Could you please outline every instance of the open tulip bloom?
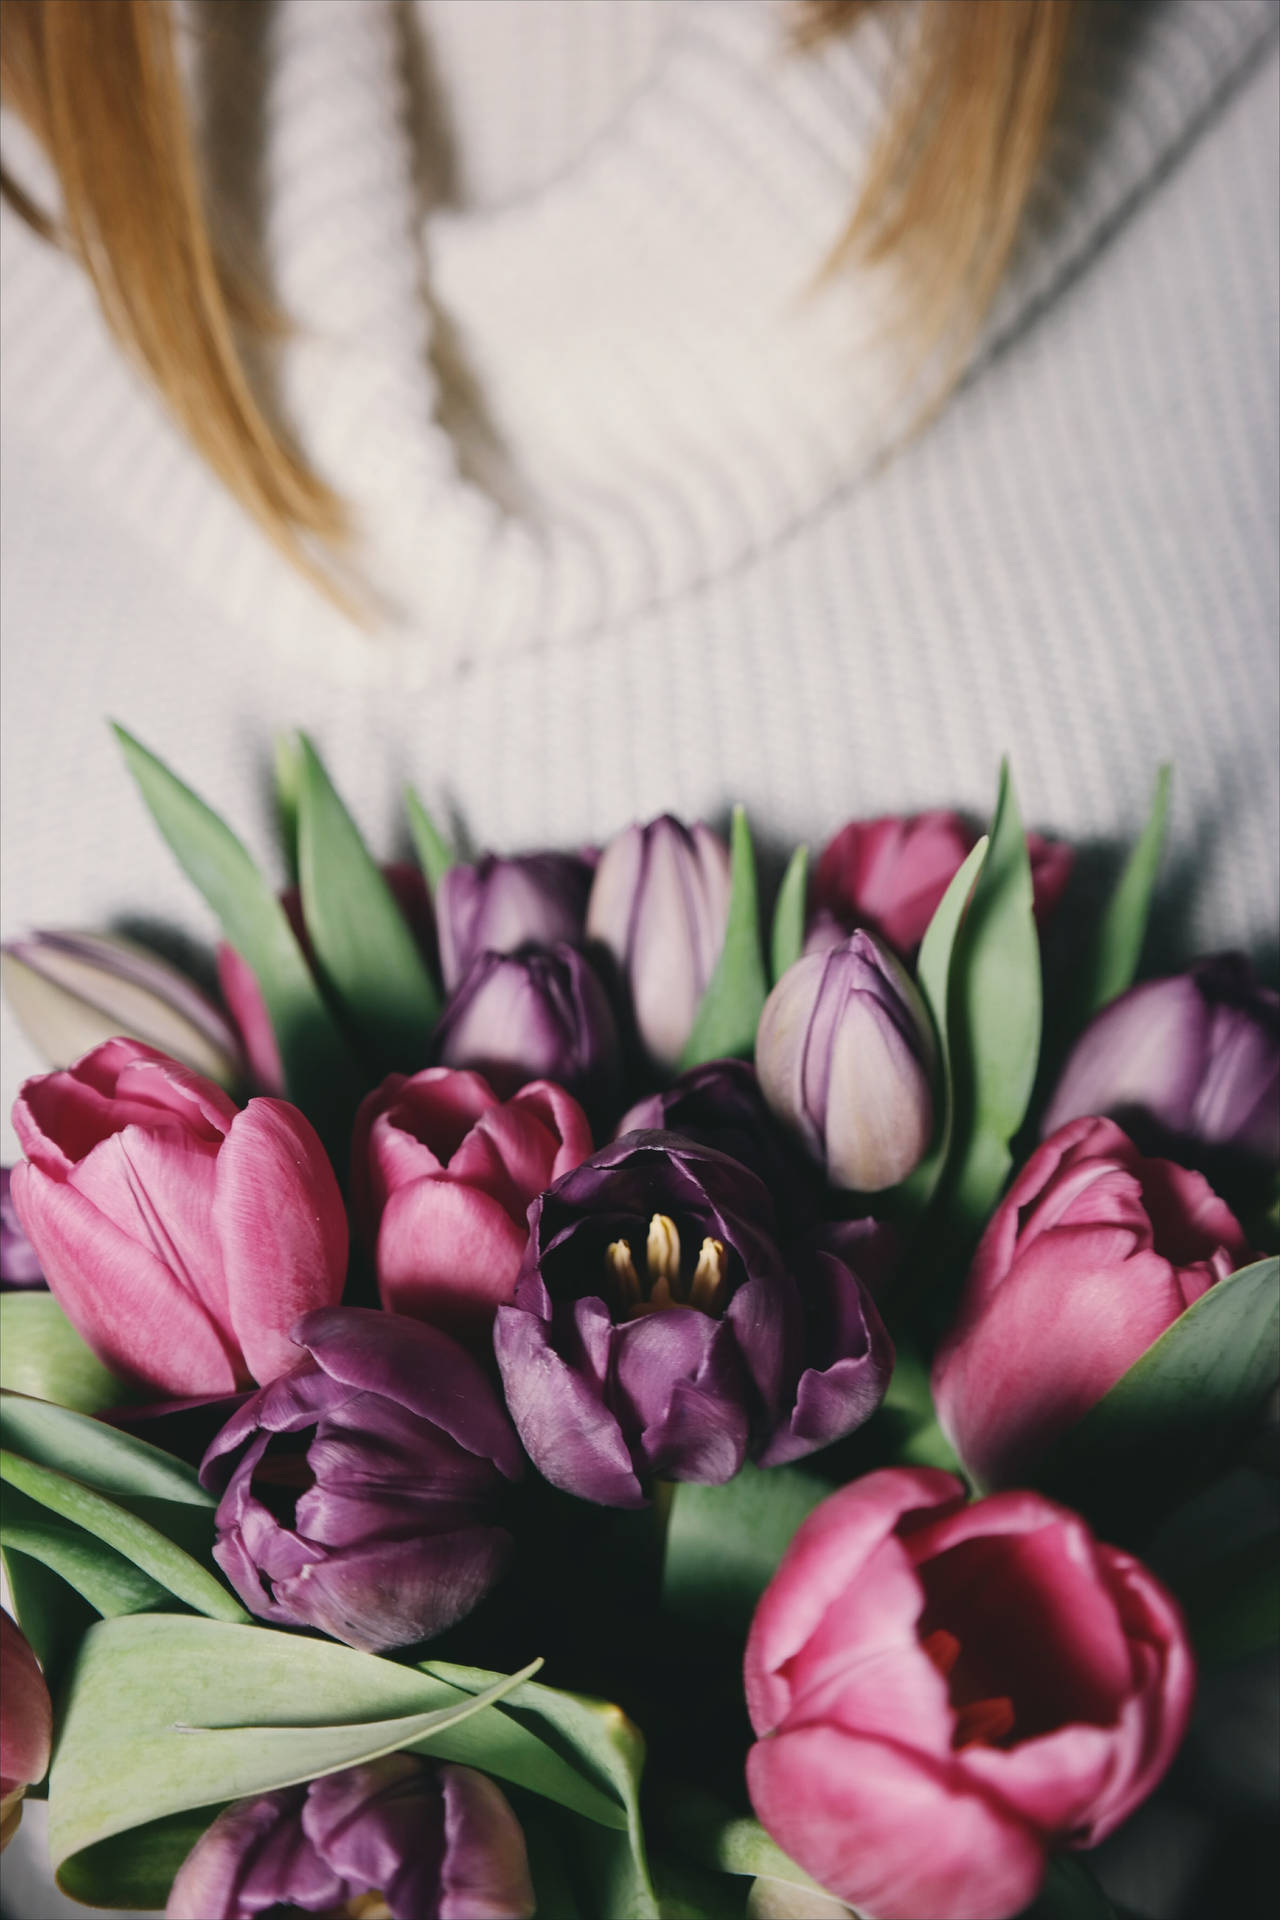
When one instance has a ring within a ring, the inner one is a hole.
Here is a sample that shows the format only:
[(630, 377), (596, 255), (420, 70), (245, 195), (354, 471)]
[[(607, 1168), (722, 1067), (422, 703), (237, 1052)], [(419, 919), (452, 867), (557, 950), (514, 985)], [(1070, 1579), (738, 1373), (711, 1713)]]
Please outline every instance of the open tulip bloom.
[[(285, 742), (279, 763), (293, 887), (267, 875), (157, 759), (121, 736), (148, 807), (222, 922), (220, 1008), (170, 964), (112, 936), (38, 931), (5, 942), (6, 991), (49, 1068), (24, 1084), (13, 1113), (23, 1157), (0, 1182), (4, 1550), (14, 1615), (1, 1617), (4, 1841), (28, 1792), (47, 1792), (52, 1860), (67, 1891), (88, 1903), (162, 1907), (176, 1920), (314, 1912), (434, 1920), (856, 1913), (863, 1920), (991, 1920), (1105, 1910), (1106, 1841), (1159, 1790), (1193, 1718), (1198, 1657), (1263, 1693), (1275, 1527), (1260, 1490), (1277, 1350), (1280, 999), (1239, 954), (1136, 980), (1165, 797), (1105, 914), (1058, 913), (1073, 849), (1025, 830), (1006, 770), (988, 838), (951, 811), (847, 821), (808, 870), (798, 849), (766, 923), (747, 823), (617, 822), (598, 853), (534, 848), (458, 860), (415, 795), (408, 816), (420, 867), (375, 860), (307, 742)], [(1172, 1780), (1247, 1832), (1257, 1813), (1201, 1746)], [(1071, 998), (1044, 1009), (1043, 952)]]

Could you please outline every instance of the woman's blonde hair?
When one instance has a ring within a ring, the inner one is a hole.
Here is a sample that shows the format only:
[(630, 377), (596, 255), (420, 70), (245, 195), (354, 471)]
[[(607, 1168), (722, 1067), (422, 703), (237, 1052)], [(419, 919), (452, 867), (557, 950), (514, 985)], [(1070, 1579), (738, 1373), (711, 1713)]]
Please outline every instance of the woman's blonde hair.
[[(3, 192), (33, 226), (74, 253), (89, 273), (110, 326), (151, 377), (193, 444), (283, 551), (312, 578), (322, 575), (316, 555), (334, 551), (345, 531), (343, 504), (268, 417), (246, 373), (242, 337), (280, 327), (268, 300), (236, 279), (215, 252), (177, 60), (170, 0), (1, 0), (0, 83), (4, 98), (44, 145), (60, 181), (62, 204), (58, 219), (39, 209), (7, 175)], [(893, 261), (910, 296), (910, 320), (924, 346), (950, 338), (956, 366), (1003, 273), (1039, 163), (1059, 87), (1076, 0), (915, 0), (898, 22), (905, 37), (897, 88), (836, 260)], [(791, 0), (796, 40), (804, 46), (843, 29), (880, 0)]]

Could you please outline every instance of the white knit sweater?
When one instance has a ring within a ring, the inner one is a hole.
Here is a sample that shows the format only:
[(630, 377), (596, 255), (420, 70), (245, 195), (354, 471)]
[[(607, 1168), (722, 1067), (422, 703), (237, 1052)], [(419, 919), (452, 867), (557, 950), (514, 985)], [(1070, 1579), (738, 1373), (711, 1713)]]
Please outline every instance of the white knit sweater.
[[(219, 487), (109, 340), (78, 269), (3, 215), (4, 929), (150, 919), (208, 936), (212, 923), (145, 817), (105, 729), (114, 715), (172, 762), (270, 859), (265, 766), (274, 729), (309, 728), (377, 850), (396, 846), (404, 779), (483, 846), (581, 842), (663, 808), (716, 818), (741, 797), (767, 842), (819, 841), (848, 816), (950, 803), (984, 813), (1008, 748), (1030, 822), (1085, 843), (1133, 835), (1161, 758), (1176, 762), (1173, 858), (1180, 947), (1274, 941), (1277, 894), (1277, 10), (1273, 0), (1190, 0), (1106, 9), (1061, 123), (1024, 242), (965, 384), (934, 423), (904, 445), (878, 286), (857, 271), (815, 293), (812, 281), (848, 212), (881, 105), (889, 41), (878, 17), (813, 54), (792, 51), (773, 0), (313, 0), (193, 0), (192, 77), (232, 230), (252, 237), (297, 328), (279, 357), (277, 398), (314, 460), (351, 501), (386, 617), (362, 633), (307, 588)], [(5, 1025), (4, 1105), (33, 1059)], [(21, 171), (37, 164), (10, 126), (5, 141)]]

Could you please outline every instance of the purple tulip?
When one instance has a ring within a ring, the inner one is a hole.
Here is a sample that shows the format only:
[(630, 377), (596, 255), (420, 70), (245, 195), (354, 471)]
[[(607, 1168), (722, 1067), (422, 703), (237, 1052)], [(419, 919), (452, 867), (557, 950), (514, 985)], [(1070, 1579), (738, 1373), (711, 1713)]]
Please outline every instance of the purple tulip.
[(451, 867), (436, 888), (435, 906), (441, 970), (446, 991), (451, 993), (474, 960), (483, 952), (511, 954), (527, 946), (549, 948), (561, 943), (578, 944), (582, 939), (593, 868), (590, 861), (571, 854), (544, 852), (509, 858), (487, 855), (473, 865)]
[(337, 1308), (306, 1314), (292, 1336), (308, 1355), (296, 1369), (254, 1395), (233, 1415), (204, 1458), (200, 1479), (219, 1494), (215, 1556), (247, 1607), (275, 1623), (313, 1626), (355, 1647), (376, 1651), (435, 1635), (469, 1612), (504, 1572), (513, 1543), (500, 1522), (503, 1483), (521, 1475), (520, 1450), (490, 1382), (476, 1360), (444, 1333), (428, 1325), (375, 1310)]
[(758, 1176), (771, 1195), (785, 1237), (807, 1231), (818, 1218), (824, 1186), (820, 1172), (787, 1129), (776, 1120), (765, 1099), (754, 1068), (744, 1060), (728, 1059), (708, 1062), (684, 1073), (667, 1089), (644, 1098), (629, 1110), (615, 1130), (615, 1139), (633, 1131), (664, 1130), (697, 1141), (742, 1163)]
[(775, 1113), (794, 1129), (836, 1186), (863, 1192), (879, 1191), (903, 1180), (926, 1153), (933, 1127), (931, 1084), (934, 1047), (928, 1016), (903, 966), (872, 935), (860, 930), (836, 948), (804, 956), (783, 975), (766, 1002), (757, 1034), (756, 1065), (766, 1098)]
[(879, 1404), (892, 1366), (892, 1350), (869, 1297), (848, 1264), (826, 1252), (806, 1254), (800, 1272), (785, 1260), (776, 1243), (773, 1205), (763, 1185), (745, 1166), (676, 1133), (633, 1133), (594, 1154), (535, 1201), (529, 1216), (531, 1237), (512, 1304), (498, 1307), (495, 1348), (510, 1409), (528, 1453), (549, 1482), (605, 1506), (641, 1507), (654, 1477), (717, 1484), (733, 1477), (748, 1457), (769, 1466), (797, 1458), (854, 1430)]
[(701, 823), (689, 828), (667, 814), (644, 826), (629, 826), (606, 847), (597, 866), (587, 911), (587, 936), (609, 951), (628, 990), (639, 1040), (655, 1064), (671, 1072), (678, 1064), (724, 942), (730, 894), (730, 857), (724, 841)]
[(3, 1166), (0, 1170), (0, 1289), (42, 1287), (46, 1284), (38, 1256), (23, 1230), (10, 1194), (11, 1169)]
[(480, 1072), (504, 1100), (533, 1080), (550, 1080), (570, 1091), (591, 1113), (605, 1109), (616, 1100), (620, 1077), (620, 1057), (617, 1030), (607, 994), (597, 974), (581, 953), (564, 943), (549, 951), (532, 950), (515, 957), (485, 952), (475, 958), (448, 1004), (436, 1032), (440, 1064)]
[(1183, 974), (1141, 983), (1104, 1008), (1085, 1030), (1071, 1053), (1042, 1125), (1045, 1137), (1073, 1118), (1098, 1115), (1113, 1117), (1145, 1147), (1225, 1148), (1273, 1165), (1280, 1161), (1280, 994), (1261, 985), (1247, 959), (1230, 953), (1202, 961)]
[(437, 1764), (401, 1752), (292, 1787), (233, 1803), (218, 1816), (183, 1863), (173, 1883), (166, 1909), (167, 1920), (250, 1920), (267, 1911), (388, 1913), (392, 1920), (528, 1920), (535, 1910), (524, 1837), (506, 1798), (491, 1780), (467, 1767)]

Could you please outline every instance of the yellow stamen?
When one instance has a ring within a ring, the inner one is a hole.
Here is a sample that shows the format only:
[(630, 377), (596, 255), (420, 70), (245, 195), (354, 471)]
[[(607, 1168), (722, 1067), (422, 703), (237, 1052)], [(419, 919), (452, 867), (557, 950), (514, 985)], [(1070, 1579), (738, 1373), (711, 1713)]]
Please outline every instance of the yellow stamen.
[(688, 1298), (690, 1306), (708, 1313), (715, 1307), (724, 1276), (724, 1244), (709, 1236), (703, 1239), (698, 1261), (688, 1289)]
[(677, 1287), (679, 1282), (681, 1251), (679, 1235), (675, 1222), (668, 1216), (656, 1212), (651, 1219), (648, 1232), (646, 1255), (652, 1298), (660, 1282), (665, 1281), (670, 1289)]
[(630, 1246), (626, 1240), (619, 1240), (609, 1244), (606, 1257), (609, 1268), (622, 1299), (628, 1303), (637, 1303), (641, 1297), (641, 1289)]

